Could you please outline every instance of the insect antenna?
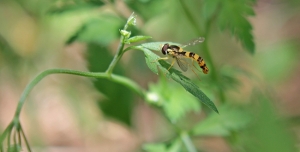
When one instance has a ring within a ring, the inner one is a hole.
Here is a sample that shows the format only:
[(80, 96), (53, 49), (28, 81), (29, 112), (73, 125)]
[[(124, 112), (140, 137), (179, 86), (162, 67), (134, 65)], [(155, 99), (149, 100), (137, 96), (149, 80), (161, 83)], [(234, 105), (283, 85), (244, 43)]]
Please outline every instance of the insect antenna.
[(182, 48), (192, 45), (196, 45), (196, 44), (204, 42), (205, 38), (204, 37), (200, 37), (196, 39), (180, 47), (182, 47)]

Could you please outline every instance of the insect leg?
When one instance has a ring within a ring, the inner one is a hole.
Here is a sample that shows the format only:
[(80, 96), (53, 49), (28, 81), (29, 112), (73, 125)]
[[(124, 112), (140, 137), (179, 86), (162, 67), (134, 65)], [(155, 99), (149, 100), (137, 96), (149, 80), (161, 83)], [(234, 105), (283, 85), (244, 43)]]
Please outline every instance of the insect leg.
[(199, 70), (194, 64), (194, 60), (192, 58), (192, 64), (196, 70), (197, 69), (199, 72), (203, 72)]
[[(191, 68), (193, 72), (199, 80), (200, 81), (201, 81), (200, 76), (194, 71), (192, 67)], [(193, 67), (199, 71), (200, 72), (202, 72), (198, 69), (197, 68), (194, 64), (194, 60), (192, 58), (192, 63)]]
[(172, 62), (169, 68), (168, 69), (169, 72), (169, 69), (173, 66), (175, 62), (175, 58), (173, 58)]
[(200, 76), (192, 69), (194, 68), (191, 68), (193, 72), (197, 77), (199, 80), (200, 81), (201, 81)]

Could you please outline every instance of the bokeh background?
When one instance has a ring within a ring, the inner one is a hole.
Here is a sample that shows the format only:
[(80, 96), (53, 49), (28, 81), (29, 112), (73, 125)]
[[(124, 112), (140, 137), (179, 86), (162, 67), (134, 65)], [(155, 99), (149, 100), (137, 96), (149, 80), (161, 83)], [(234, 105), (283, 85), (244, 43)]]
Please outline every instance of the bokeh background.
[[(210, 81), (211, 75), (204, 76), (200, 73), (201, 81), (190, 71), (184, 74), (193, 79), (203, 91), (207, 93), (217, 106), (222, 109), (224, 102), (229, 105), (242, 106), (253, 113), (252, 119), (255, 123), (250, 124), (241, 131), (231, 132), (236, 135), (236, 139), (217, 136), (203, 136), (194, 140), (198, 148), (204, 151), (224, 152), (239, 151), (231, 147), (240, 147), (245, 151), (299, 151), (300, 131), (300, 52), (300, 2), (296, 0), (258, 0), (251, 5), (256, 15), (247, 17), (253, 28), (252, 32), (255, 45), (255, 52), (251, 53), (227, 30), (221, 30), (213, 19), (209, 27), (209, 32), (204, 32), (203, 1), (193, 0), (188, 1), (168, 0), (108, 0), (104, 1), (90, 0), (0, 0), (0, 132), (2, 132), (12, 119), (20, 96), (25, 87), (36, 75), (45, 70), (53, 68), (65, 68), (86, 71), (105, 71), (113, 57), (118, 45), (120, 36), (119, 31), (133, 11), (137, 16), (137, 26), (130, 29), (133, 35), (147, 35), (152, 37), (151, 42), (162, 41), (168, 41), (183, 43), (200, 36), (193, 28), (193, 22), (197, 23), (201, 32), (207, 34), (206, 40), (212, 62), (207, 65), (214, 64), (216, 73), (222, 73), (228, 77), (227, 81), (221, 84)], [(170, 130), (171, 126), (157, 110), (147, 104), (136, 94), (124, 86), (105, 80), (99, 80), (69, 75), (51, 75), (42, 80), (32, 91), (21, 113), (21, 121), (30, 143), (34, 151), (57, 152), (95, 151), (108, 152), (121, 152), (142, 151), (143, 143), (162, 142), (173, 136)], [(113, 72), (130, 78), (146, 89), (152, 83), (157, 83), (158, 76), (151, 72), (147, 66), (142, 51), (128, 51)], [(192, 121), (200, 121), (206, 118), (205, 110), (188, 118)], [(205, 59), (207, 54), (202, 52), (200, 46), (192, 46), (187, 49), (201, 55)], [(195, 19), (192, 23), (185, 14), (182, 1)], [(220, 98), (217, 93), (220, 87), (224, 97)], [(167, 83), (174, 83), (170, 79)], [(228, 142), (234, 140), (239, 142)]]

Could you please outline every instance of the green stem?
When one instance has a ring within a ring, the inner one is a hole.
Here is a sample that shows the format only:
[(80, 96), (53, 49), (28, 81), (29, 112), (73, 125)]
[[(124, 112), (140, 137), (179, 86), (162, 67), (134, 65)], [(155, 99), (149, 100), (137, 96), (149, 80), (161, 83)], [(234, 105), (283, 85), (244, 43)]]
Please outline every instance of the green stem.
[(103, 78), (110, 79), (115, 82), (122, 84), (128, 87), (140, 95), (143, 96), (145, 91), (136, 84), (136, 83), (125, 77), (120, 76), (112, 74), (110, 76), (108, 73), (104, 73), (86, 72), (78, 71), (74, 70), (64, 69), (50, 69), (41, 73), (33, 80), (27, 85), (19, 101), (19, 103), (16, 110), (15, 117), (16, 118), (15, 120), (19, 118), (20, 113), (26, 98), (35, 85), (39, 82), (45, 77), (51, 74), (69, 74), (83, 76), (88, 77), (99, 78)]
[(28, 151), (31, 152), (31, 149), (28, 141), (22, 128), (23, 127), (20, 127), (20, 131), (23, 137)]
[(125, 37), (123, 36), (121, 36), (120, 41), (120, 43), (118, 47), (117, 52), (114, 57), (107, 70), (106, 69), (106, 73), (110, 76), (112, 73), (115, 66), (118, 62), (122, 56), (123, 52), (124, 45), (125, 45), (124, 41)]
[[(204, 45), (202, 45), (205, 56), (205, 60), (209, 63), (210, 63), (209, 68), (211, 69), (210, 72), (214, 81), (219, 82), (220, 82), (220, 79), (216, 71), (216, 67), (213, 61), (212, 56), (210, 53), (208, 46), (207, 40), (209, 39), (209, 33), (212, 20), (212, 18), (208, 20), (205, 25), (205, 31), (203, 36), (204, 36), (206, 40), (207, 41), (202, 44)], [(202, 35), (202, 33), (199, 28), (200, 27), (197, 23), (193, 17), (191, 12), (189, 10), (185, 3), (181, 0), (180, 1), (181, 5), (183, 9), (183, 10), (187, 17), (193, 27), (193, 28), (198, 35)], [(220, 99), (220, 101), (223, 102), (225, 101), (225, 96), (221, 87), (220, 86), (218, 92)]]
[[(120, 43), (118, 47), (117, 52), (114, 57), (108, 68), (105, 73), (85, 72), (80, 71), (65, 69), (51, 69), (44, 71), (41, 73), (27, 85), (20, 98), (13, 120), (5, 130), (3, 134), (0, 137), (0, 150), (2, 151), (3, 147), (2, 144), (7, 134), (8, 134), (8, 146), (10, 146), (10, 138), (13, 127), (15, 127), (16, 131), (20, 131), (24, 138), (28, 150), (31, 151), (28, 142), (22, 129), (20, 123), (19, 116), (25, 101), (27, 97), (35, 85), (36, 85), (45, 77), (51, 74), (69, 74), (88, 77), (99, 78), (103, 78), (108, 79), (117, 83), (123, 84), (144, 98), (145, 98), (145, 93), (146, 91), (144, 90), (133, 81), (125, 77), (120, 76), (112, 74), (113, 70), (115, 66), (123, 55), (124, 51), (123, 51), (125, 43), (125, 40), (129, 38), (130, 34), (130, 32), (126, 31), (129, 25), (134, 25), (135, 23), (135, 19), (134, 14), (132, 14), (127, 21), (127, 22), (124, 26), (123, 30), (121, 33)], [(15, 143), (17, 142), (16, 138), (16, 134), (13, 134)], [(20, 139), (20, 133), (19, 135), (18, 133), (19, 139)], [(20, 141), (20, 145), (21, 143), (21, 139)]]
[[(128, 19), (125, 25), (124, 26), (123, 30), (119, 31), (121, 32), (121, 36), (119, 45), (116, 53), (113, 59), (105, 73), (107, 73), (110, 77), (115, 66), (121, 58), (124, 52), (123, 50), (125, 45), (125, 40), (129, 38), (130, 34), (130, 32), (126, 31), (129, 25), (132, 19), (135, 20), (134, 16), (133, 15), (135, 14), (132, 14)], [(123, 33), (120, 31), (125, 31), (128, 33), (126, 34), (123, 32)]]
[(190, 137), (187, 132), (183, 131), (182, 133), (181, 131), (180, 137), (186, 147), (188, 151), (189, 152), (197, 152), (197, 149), (196, 148), (192, 142), (192, 139), (191, 141)]

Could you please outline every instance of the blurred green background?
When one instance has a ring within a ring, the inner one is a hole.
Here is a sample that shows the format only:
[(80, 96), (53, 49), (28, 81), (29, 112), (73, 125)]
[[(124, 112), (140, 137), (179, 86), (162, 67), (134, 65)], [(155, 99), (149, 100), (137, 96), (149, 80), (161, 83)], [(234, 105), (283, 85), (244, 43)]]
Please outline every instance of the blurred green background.
[[(300, 0), (244, 0), (240, 1), (230, 0), (223, 1), (217, 0), (106, 0), (102, 1), (98, 0), (0, 0), (0, 132), (2, 132), (11, 120), (15, 111), (17, 103), (24, 88), (38, 73), (51, 68), (66, 68), (85, 71), (104, 72), (111, 61), (118, 46), (120, 31), (133, 11), (137, 16), (137, 26), (130, 29), (133, 35), (147, 35), (152, 37), (151, 42), (166, 41), (184, 43), (201, 36), (205, 37), (206, 48), (201, 44), (185, 48), (202, 56), (211, 70), (207, 76), (199, 73), (201, 81), (190, 71), (184, 73), (206, 93), (221, 111), (219, 115), (211, 113), (205, 106), (197, 107), (197, 112), (189, 112), (179, 126), (189, 128), (192, 124), (203, 123), (193, 130), (196, 137), (192, 139), (199, 151), (227, 152), (231, 151), (276, 152), (299, 151), (300, 129), (300, 58)], [(172, 127), (158, 111), (150, 106), (132, 91), (121, 85), (105, 80), (99, 80), (68, 75), (52, 75), (41, 81), (34, 89), (27, 100), (21, 116), (21, 120), (26, 134), (34, 151), (60, 152), (71, 151), (86, 151), (119, 152), (142, 151), (143, 143), (160, 143), (171, 139), (174, 134)], [(158, 76), (151, 72), (147, 66), (142, 51), (130, 51), (125, 53), (113, 73), (128, 77), (146, 89), (158, 82)], [(185, 91), (171, 80), (167, 80), (167, 84), (174, 87), (172, 92), (178, 96)], [(145, 148), (149, 151), (159, 151), (159, 146)]]

